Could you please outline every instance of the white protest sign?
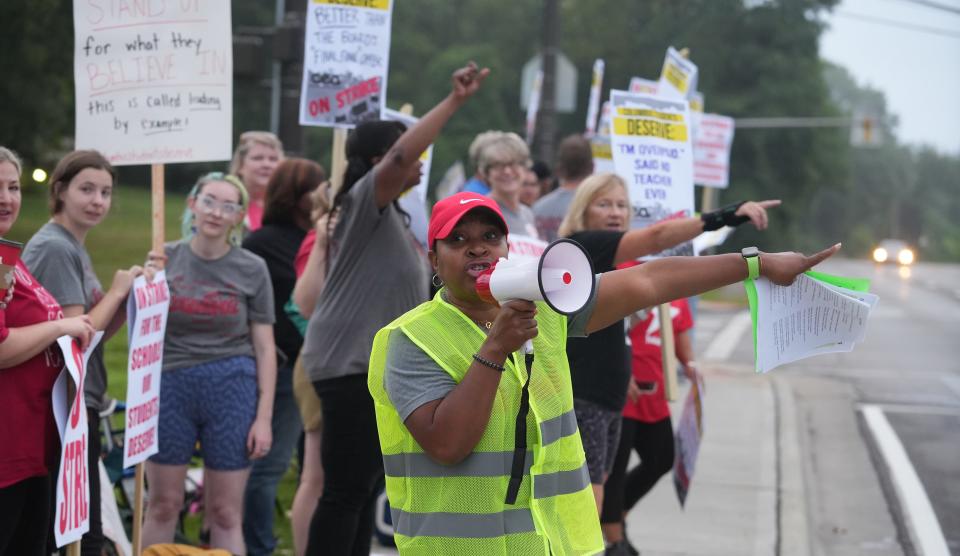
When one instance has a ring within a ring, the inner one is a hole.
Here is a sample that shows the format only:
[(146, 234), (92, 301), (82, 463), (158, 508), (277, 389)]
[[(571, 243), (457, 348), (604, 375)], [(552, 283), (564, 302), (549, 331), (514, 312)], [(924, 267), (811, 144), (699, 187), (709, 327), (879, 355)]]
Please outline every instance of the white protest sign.
[[(411, 216), (410, 229), (421, 245), (427, 248), (427, 237), (428, 217), (426, 207), (426, 200), (433, 153), (432, 143), (420, 156), (421, 166), (421, 178), (417, 185), (407, 191), (400, 197), (399, 202), (402, 209)], [(403, 122), (409, 129), (417, 122), (418, 118), (391, 109), (385, 108), (383, 112), (384, 119)]]
[(585, 130), (585, 135), (590, 138), (596, 133), (597, 121), (599, 111), (602, 86), (605, 64), (603, 59), (598, 59), (594, 61), (590, 93), (588, 103)]
[(73, 4), (75, 32), (76, 147), (101, 151), (113, 165), (121, 165), (226, 160), (231, 157), (232, 111), (232, 48), (230, 3), (195, 0), (136, 2), (121, 2), (102, 0), (74, 0)]
[[(614, 90), (611, 94), (611, 108), (613, 112), (612, 141), (612, 155), (617, 174), (623, 178), (628, 187), (633, 208), (632, 228), (643, 228), (665, 219), (691, 217), (694, 209), (693, 160), (691, 142), (689, 109), (686, 101), (647, 96)], [(691, 242), (686, 242), (647, 258), (694, 254)]]
[(300, 125), (351, 127), (364, 121), (381, 119), (387, 93), (387, 80), (391, 34), (392, 0), (308, 0), (307, 6), (304, 47), (304, 67), (301, 94)]
[(159, 451), (157, 434), (164, 337), (170, 297), (168, 285), (165, 279), (165, 273), (161, 270), (150, 283), (142, 275), (134, 281), (132, 294), (128, 299), (128, 331), (129, 335), (128, 378), (126, 399), (124, 456), (123, 463), (124, 468), (136, 465)]
[[(90, 496), (88, 460), (88, 426), (84, 392), (84, 387), (87, 365), (95, 347), (103, 336), (103, 332), (97, 332), (86, 351), (81, 352), (79, 345), (73, 338), (64, 335), (56, 340), (63, 354), (65, 365), (66, 380), (58, 379), (53, 395), (54, 407), (66, 408), (60, 431), (62, 449), (56, 483), (54, 526), (56, 546), (60, 547), (79, 540), (83, 534), (89, 531), (90, 510), (89, 506)], [(67, 400), (67, 383), (73, 381), (72, 399)]]
[(596, 134), (592, 136), (590, 140), (594, 167), (594, 173), (615, 173), (611, 148), (610, 131), (610, 105), (609, 101), (604, 101), (600, 113), (600, 118)]
[(688, 59), (684, 57), (674, 47), (669, 47), (665, 56), (657, 89), (657, 94), (665, 97), (689, 99), (695, 93), (698, 79), (698, 67)]
[(527, 106), (525, 126), (525, 137), (528, 144), (532, 144), (534, 136), (537, 116), (541, 99), (542, 90), (543, 74), (543, 70), (538, 70), (535, 77), (528, 101)]
[(659, 82), (638, 77), (632, 77), (629, 86), (629, 91), (633, 93), (638, 93), (652, 95), (656, 95), (658, 92), (658, 88)]
[(703, 433), (703, 394), (704, 390), (702, 378), (698, 375), (697, 380), (693, 382), (686, 398), (675, 435), (676, 455), (673, 468), (673, 481), (680, 505), (684, 506), (685, 502), (693, 476)]
[(734, 118), (715, 114), (703, 114), (694, 141), (694, 182), (699, 185), (720, 188), (726, 188), (729, 183), (729, 169), (730, 153), (734, 136), (735, 126)]
[(548, 243), (537, 238), (522, 234), (510, 233), (507, 238), (508, 242), (508, 259), (527, 258), (531, 258), (538, 259), (547, 248)]

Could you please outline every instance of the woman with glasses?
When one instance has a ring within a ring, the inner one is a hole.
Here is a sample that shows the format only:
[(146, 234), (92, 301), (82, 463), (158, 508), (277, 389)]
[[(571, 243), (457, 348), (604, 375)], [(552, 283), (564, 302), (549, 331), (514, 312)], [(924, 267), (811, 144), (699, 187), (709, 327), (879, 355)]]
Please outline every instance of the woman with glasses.
[(246, 131), (241, 134), (230, 167), (230, 174), (238, 177), (247, 189), (249, 198), (244, 224), (249, 231), (254, 231), (261, 227), (264, 213), (266, 192), (268, 188), (270, 179), (278, 165), (285, 158), (282, 143), (275, 134), (264, 131)]
[(502, 134), (485, 142), (479, 154), (478, 165), (485, 182), (491, 187), (489, 196), (497, 202), (503, 214), (511, 233), (535, 238), (539, 237), (535, 224), (535, 218), (531, 208), (521, 202), (524, 178), (529, 170), (529, 150), (526, 144), (517, 134), (511, 132)]
[(252, 460), (266, 456), (272, 445), (271, 425), (276, 377), (276, 359), (273, 332), (275, 318), (273, 294), (268, 268), (262, 258), (241, 248), (242, 222), (248, 199), (244, 185), (234, 176), (215, 173), (202, 176), (189, 194), (183, 222), (183, 240), (165, 245), (166, 274), (171, 296), (164, 346), (158, 437), (159, 451), (146, 465), (150, 497), (143, 533), (144, 546), (172, 541), (183, 498), (187, 466), (199, 439), (204, 463), (205, 507), (211, 545), (236, 554), (246, 554), (242, 532), (243, 496)]

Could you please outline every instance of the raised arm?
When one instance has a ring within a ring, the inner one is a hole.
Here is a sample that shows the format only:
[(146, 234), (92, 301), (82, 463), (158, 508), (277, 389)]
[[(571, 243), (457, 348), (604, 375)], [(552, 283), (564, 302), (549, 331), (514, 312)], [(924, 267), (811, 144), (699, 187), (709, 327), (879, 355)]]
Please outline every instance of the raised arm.
[(489, 68), (479, 69), (475, 63), (471, 62), (455, 72), (452, 77), (452, 89), (449, 95), (440, 102), (402, 135), (377, 165), (375, 192), (376, 203), (382, 209), (399, 197), (407, 187), (406, 182), (413, 166), (418, 161), (420, 156), (436, 138), (444, 125), (466, 100), (476, 92), (489, 73)]
[[(589, 333), (606, 327), (640, 309), (651, 307), (677, 299), (695, 295), (744, 280), (748, 275), (747, 265), (739, 253), (702, 257), (670, 257), (656, 260), (637, 266), (603, 274), (599, 284), (597, 303), (587, 327)], [(837, 244), (811, 256), (791, 252), (779, 253), (761, 253), (760, 258), (761, 275), (780, 285), (789, 285), (801, 274), (835, 253), (841, 246)]]
[(706, 213), (700, 217), (666, 220), (645, 228), (628, 231), (621, 240), (615, 256), (615, 264), (619, 264), (662, 251), (694, 238), (705, 231), (715, 230), (725, 225), (736, 226), (750, 220), (759, 231), (767, 228), (768, 220), (766, 209), (776, 207), (782, 203), (778, 199), (758, 202), (752, 201), (732, 204), (717, 210)]

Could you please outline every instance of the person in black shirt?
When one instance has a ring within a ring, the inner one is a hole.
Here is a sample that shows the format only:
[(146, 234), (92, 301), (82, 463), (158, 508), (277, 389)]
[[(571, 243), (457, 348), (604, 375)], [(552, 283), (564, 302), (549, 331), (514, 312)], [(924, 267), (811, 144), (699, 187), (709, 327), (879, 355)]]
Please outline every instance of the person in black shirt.
[[(645, 228), (629, 230), (632, 211), (626, 185), (616, 174), (604, 173), (589, 177), (580, 184), (558, 232), (558, 237), (567, 237), (580, 243), (591, 257), (594, 269), (598, 274), (614, 270), (620, 264), (657, 253), (692, 239), (701, 233), (728, 225), (735, 226), (750, 220), (760, 231), (767, 227), (767, 209), (779, 205), (781, 201), (740, 202), (697, 217), (666, 220)], [(610, 470), (617, 450), (621, 420), (630, 374), (630, 353), (626, 345), (624, 323), (620, 321), (584, 338), (572, 338), (568, 341), (567, 352), (571, 371), (575, 410), (598, 508), (602, 508), (603, 484)]]
[(273, 287), (276, 320), (274, 336), (277, 350), (278, 364), (277, 382), (272, 421), (273, 444), (267, 455), (255, 461), (245, 491), (243, 529), (245, 543), (251, 556), (272, 554), (276, 546), (273, 530), (274, 502), (278, 483), (288, 467), (296, 444), (303, 426), (293, 393), (293, 366), (298, 356), (303, 338), (284, 310), (296, 282), (294, 259), (305, 236), (312, 226), (310, 215), (312, 204), (309, 194), (325, 180), (325, 173), (319, 164), (306, 159), (292, 158), (282, 162), (272, 174), (267, 189), (262, 227), (252, 232), (243, 242), (243, 247), (263, 258), (267, 265)]

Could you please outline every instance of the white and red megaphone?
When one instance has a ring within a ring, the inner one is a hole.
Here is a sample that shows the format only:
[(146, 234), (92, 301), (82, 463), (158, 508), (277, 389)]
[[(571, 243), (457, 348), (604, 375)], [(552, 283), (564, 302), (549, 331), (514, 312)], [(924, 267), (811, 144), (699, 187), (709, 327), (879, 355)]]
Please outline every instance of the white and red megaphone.
[[(571, 239), (558, 239), (549, 245), (538, 259), (526, 258), (500, 259), (476, 279), (476, 289), (480, 298), (489, 303), (498, 304), (515, 299), (546, 302), (554, 311), (566, 315), (580, 311), (591, 299), (595, 285), (593, 264), (581, 245)], [(532, 353), (532, 343), (528, 342), (526, 349), (527, 353)]]

